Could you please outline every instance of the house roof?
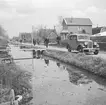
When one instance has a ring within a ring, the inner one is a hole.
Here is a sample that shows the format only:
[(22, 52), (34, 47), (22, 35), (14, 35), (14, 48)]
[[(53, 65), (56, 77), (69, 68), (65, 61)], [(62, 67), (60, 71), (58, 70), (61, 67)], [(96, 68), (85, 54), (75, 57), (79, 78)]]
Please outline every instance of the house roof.
[(90, 19), (88, 18), (64, 18), (64, 20), (67, 26), (68, 25), (92, 25), (92, 23)]
[(93, 35), (94, 36), (106, 36), (106, 31), (104, 32), (103, 32)]
[(46, 29), (46, 35), (48, 36), (52, 33), (56, 34), (57, 36), (57, 33), (55, 29)]

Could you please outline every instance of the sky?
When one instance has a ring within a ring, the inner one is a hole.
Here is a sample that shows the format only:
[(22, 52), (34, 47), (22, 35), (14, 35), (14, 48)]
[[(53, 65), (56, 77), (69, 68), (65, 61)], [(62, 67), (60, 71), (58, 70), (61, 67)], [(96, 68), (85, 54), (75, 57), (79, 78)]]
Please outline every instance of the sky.
[(106, 0), (0, 0), (0, 23), (7, 32), (10, 38), (11, 38), (14, 36), (18, 36), (19, 34), (19, 32), (32, 32), (32, 25), (35, 26), (35, 30), (41, 25), (46, 26), (46, 28), (54, 28), (54, 25), (57, 25), (59, 21), (59, 17), (62, 16), (63, 18), (68, 17), (75, 17), (86, 18), (90, 18), (93, 24), (93, 27), (98, 25), (99, 26), (106, 26), (106, 8), (105, 3), (106, 5)]

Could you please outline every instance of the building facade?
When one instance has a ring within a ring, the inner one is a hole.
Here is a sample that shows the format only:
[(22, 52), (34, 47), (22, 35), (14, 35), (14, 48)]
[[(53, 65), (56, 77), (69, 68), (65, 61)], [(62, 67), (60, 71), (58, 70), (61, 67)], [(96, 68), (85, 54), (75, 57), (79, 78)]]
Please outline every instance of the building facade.
[(32, 42), (32, 40), (31, 33), (20, 33), (19, 35), (19, 39), (23, 42)]
[(92, 35), (92, 23), (90, 19), (88, 18), (64, 18), (62, 22), (62, 30), (61, 35), (64, 39), (67, 38), (67, 34), (72, 33), (82, 33), (82, 32), (87, 34)]

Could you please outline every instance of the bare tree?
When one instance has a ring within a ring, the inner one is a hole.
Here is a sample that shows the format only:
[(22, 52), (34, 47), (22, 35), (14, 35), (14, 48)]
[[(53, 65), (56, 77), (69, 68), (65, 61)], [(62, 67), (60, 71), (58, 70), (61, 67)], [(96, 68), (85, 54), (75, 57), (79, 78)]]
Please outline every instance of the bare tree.
[(59, 16), (58, 19), (58, 24), (56, 26), (56, 30), (58, 34), (59, 35), (62, 30), (62, 28), (63, 16)]

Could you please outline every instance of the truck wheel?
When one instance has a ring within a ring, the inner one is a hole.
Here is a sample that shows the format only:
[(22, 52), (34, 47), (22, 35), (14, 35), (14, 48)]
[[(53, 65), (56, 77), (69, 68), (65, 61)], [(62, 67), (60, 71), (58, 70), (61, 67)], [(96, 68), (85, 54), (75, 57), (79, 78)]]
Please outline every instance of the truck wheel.
[(81, 45), (77, 47), (77, 51), (82, 52), (83, 52), (83, 47)]
[(71, 48), (68, 46), (67, 45), (68, 52), (71, 52)]
[(94, 54), (96, 55), (100, 52), (98, 50), (95, 50)]

